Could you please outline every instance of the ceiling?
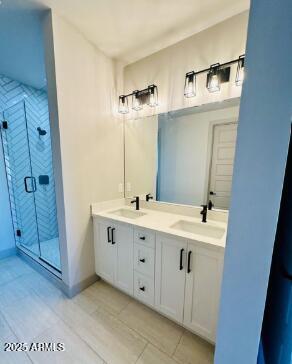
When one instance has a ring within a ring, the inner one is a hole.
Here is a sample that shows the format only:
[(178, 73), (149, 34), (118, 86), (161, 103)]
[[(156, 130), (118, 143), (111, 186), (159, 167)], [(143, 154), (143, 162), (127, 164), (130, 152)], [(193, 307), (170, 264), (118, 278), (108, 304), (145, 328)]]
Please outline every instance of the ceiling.
[(49, 7), (76, 27), (84, 36), (107, 55), (125, 63), (131, 63), (190, 36), (249, 8), (249, 0), (92, 0), (0, 0), (0, 73), (24, 83), (39, 88), (45, 87), (46, 81), (42, 32), (42, 19), (45, 12)]
[(0, 48), (1, 52), (0, 63), (0, 74), (1, 74), (28, 85), (38, 88), (42, 88), (46, 85), (43, 42), (42, 35), (42, 18), (44, 9), (39, 7), (32, 6), (28, 3), (22, 0), (2, 0), (0, 3)]
[(129, 63), (149, 55), (224, 20), (249, 8), (250, 0), (121, 0), (36, 0), (40, 3), (50, 7), (65, 18), (82, 32), (84, 36), (110, 57)]

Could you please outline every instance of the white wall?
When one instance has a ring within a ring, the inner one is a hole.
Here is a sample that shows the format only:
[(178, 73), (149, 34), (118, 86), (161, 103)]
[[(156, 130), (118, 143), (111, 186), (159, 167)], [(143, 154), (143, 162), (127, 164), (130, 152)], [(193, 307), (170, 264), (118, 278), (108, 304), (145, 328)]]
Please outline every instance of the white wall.
[(0, 207), (1, 205), (0, 212), (0, 258), (4, 257), (12, 253), (15, 248), (15, 242), (10, 209), (10, 206), (8, 190), (4, 160), (1, 138), (0, 139)]
[(274, 243), (291, 129), (292, 109), (292, 72), (287, 72), (292, 66), (292, 48), (286, 45), (291, 44), (292, 34), (292, 4), (291, 0), (273, 1), (253, 0), (251, 6), (247, 47), (246, 70), (246, 80), (241, 101), (233, 183), (233, 188), (226, 247), (222, 294), (215, 360), (215, 364), (256, 364), (257, 357)]
[[(129, 93), (137, 89), (142, 89), (153, 83), (158, 86), (159, 94), (159, 106), (155, 112), (158, 112), (163, 112), (221, 100), (240, 96), (241, 88), (235, 85), (236, 65), (232, 67), (231, 74), (231, 80), (228, 84), (223, 84), (220, 93), (209, 93), (206, 87), (206, 73), (198, 77), (197, 97), (190, 99), (184, 98), (184, 85), (185, 73), (192, 70), (198, 70), (207, 68), (212, 64), (219, 62), (221, 63), (235, 59), (245, 52), (246, 36), (248, 17), (248, 12), (244, 12), (180, 42), (125, 67), (124, 73), (125, 93)], [(145, 107), (146, 111), (132, 112), (126, 117), (131, 118), (137, 114), (142, 115), (154, 112), (153, 110)]]
[(165, 115), (159, 116), (160, 140), (160, 160), (159, 181), (160, 201), (184, 204), (189, 204), (199, 206), (207, 202), (207, 194), (209, 179), (209, 173), (213, 132), (213, 125), (231, 122), (237, 122), (239, 110), (237, 105), (232, 107), (204, 112), (172, 117)]
[[(60, 149), (60, 156), (54, 155), (57, 180), (61, 182), (62, 186), (56, 186), (59, 201), (58, 205), (59, 223), (65, 224), (65, 230), (63, 236), (64, 242), (62, 262), (68, 263), (68, 271), (64, 277), (65, 282), (71, 287), (89, 278), (94, 275), (93, 232), (90, 210), (90, 203), (122, 197), (123, 193), (118, 193), (118, 185), (123, 182), (123, 126), (121, 120), (113, 117), (114, 102), (116, 98), (114, 70), (116, 65), (89, 42), (72, 26), (57, 15), (53, 13), (52, 18), (54, 57), (57, 94), (54, 98), (53, 85), (53, 78), (48, 78), (50, 92), (49, 97), (53, 114), (52, 130), (55, 146)], [(53, 72), (53, 67), (49, 64), (46, 68)], [(54, 104), (57, 96), (57, 110)]]

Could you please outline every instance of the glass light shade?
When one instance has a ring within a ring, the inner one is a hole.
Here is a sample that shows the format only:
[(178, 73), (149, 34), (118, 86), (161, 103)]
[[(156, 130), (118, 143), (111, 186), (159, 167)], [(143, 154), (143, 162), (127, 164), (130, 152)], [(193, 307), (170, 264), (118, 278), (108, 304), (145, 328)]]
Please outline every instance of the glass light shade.
[(141, 100), (139, 96), (139, 91), (134, 91), (132, 97), (132, 109), (138, 111), (142, 109), (143, 107)]
[(210, 93), (211, 92), (215, 92), (220, 91), (220, 85), (219, 66), (221, 65), (217, 64), (211, 66), (207, 76), (207, 87)]
[(123, 95), (119, 97), (119, 110), (118, 108), (119, 113), (125, 114), (129, 112), (128, 103), (128, 98), (125, 96)]
[(186, 98), (190, 98), (195, 96), (196, 94), (196, 76), (194, 71), (187, 73), (185, 77), (184, 95)]
[(237, 67), (236, 77), (235, 82), (237, 86), (243, 85), (242, 84), (244, 79), (244, 64), (245, 56), (243, 55), (239, 57)]
[(148, 85), (149, 94), (149, 98), (148, 105), (151, 107), (156, 107), (158, 104), (158, 90), (156, 85), (150, 85), (149, 87)]

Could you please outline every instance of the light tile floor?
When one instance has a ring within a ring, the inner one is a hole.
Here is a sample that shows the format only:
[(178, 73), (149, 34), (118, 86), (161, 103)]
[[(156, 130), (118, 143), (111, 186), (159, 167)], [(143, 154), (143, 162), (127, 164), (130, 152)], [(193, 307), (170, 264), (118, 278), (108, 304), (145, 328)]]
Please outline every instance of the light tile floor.
[[(13, 257), (0, 261), (0, 363), (11, 364), (24, 364), (28, 363), (79, 364), (103, 363), (114, 364), (208, 364), (213, 363), (214, 347), (174, 323), (115, 289), (102, 281), (97, 282), (72, 299), (65, 297), (62, 292), (18, 257)], [(54, 343), (61, 342), (65, 344), (66, 352), (3, 352), (4, 342), (39, 342)]]

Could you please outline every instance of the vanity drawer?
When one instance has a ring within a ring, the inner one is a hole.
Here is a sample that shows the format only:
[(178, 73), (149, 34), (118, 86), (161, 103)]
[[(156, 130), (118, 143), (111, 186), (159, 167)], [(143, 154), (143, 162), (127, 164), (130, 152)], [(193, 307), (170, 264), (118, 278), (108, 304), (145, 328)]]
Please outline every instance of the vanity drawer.
[(134, 296), (139, 300), (149, 305), (153, 306), (154, 304), (154, 279), (149, 277), (144, 276), (144, 275), (137, 272), (134, 272)]
[(154, 278), (155, 251), (153, 249), (140, 244), (134, 244), (134, 269), (139, 272)]
[(136, 228), (135, 230), (134, 228), (134, 242), (140, 244), (154, 248), (155, 248), (155, 234), (143, 229)]

